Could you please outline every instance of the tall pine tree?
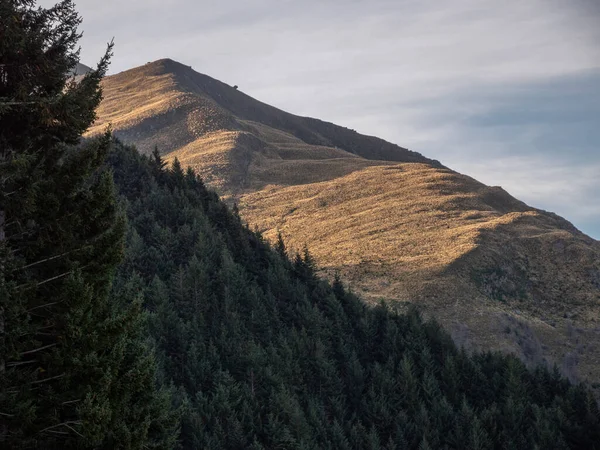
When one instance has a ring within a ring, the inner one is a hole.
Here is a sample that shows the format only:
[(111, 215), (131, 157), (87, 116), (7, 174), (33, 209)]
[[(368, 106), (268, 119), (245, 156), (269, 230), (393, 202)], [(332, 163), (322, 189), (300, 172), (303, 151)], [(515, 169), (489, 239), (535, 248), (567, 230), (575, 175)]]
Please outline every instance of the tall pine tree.
[[(112, 48), (112, 43), (96, 68), (77, 83), (71, 75), (79, 59), (77, 26), (82, 22), (70, 0), (65, 0), (50, 8), (37, 8), (34, 0), (0, 0), (0, 448), (141, 448), (149, 445), (169, 447), (169, 416), (160, 425), (156, 423), (156, 405), (165, 403), (165, 397), (156, 393), (154, 386), (154, 365), (151, 353), (140, 332), (143, 322), (138, 301), (116, 300), (110, 293), (114, 269), (122, 258), (125, 220), (117, 205), (111, 173), (103, 167), (110, 144), (110, 133), (82, 145), (79, 138), (95, 119), (95, 110), (101, 99), (100, 81), (106, 72)], [(133, 392), (138, 396), (135, 402), (130, 399)]]

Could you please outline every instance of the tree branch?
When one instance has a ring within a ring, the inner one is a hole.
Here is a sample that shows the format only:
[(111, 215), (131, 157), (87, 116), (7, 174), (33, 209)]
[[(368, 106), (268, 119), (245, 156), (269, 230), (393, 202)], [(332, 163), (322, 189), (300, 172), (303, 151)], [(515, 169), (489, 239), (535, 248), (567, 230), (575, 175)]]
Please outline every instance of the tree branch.
[(49, 303), (37, 306), (30, 309), (25, 312), (29, 313), (35, 310), (51, 306), (55, 305), (62, 302), (52, 302), (50, 303)]
[[(24, 284), (17, 286), (17, 290), (18, 289), (29, 286), (30, 287), (38, 287), (42, 285), (60, 278), (64, 277), (73, 273), (72, 269), (71, 271), (65, 272), (56, 276), (50, 278), (37, 283), (32, 286), (28, 284)], [(38, 307), (34, 308), (32, 309), (37, 309)], [(53, 303), (54, 304), (57, 302)]]
[(74, 250), (73, 250), (57, 255), (40, 260), (15, 269), (13, 270), (21, 270), (40, 264), (57, 259), (79, 250), (83, 248), (79, 248)]
[(24, 361), (12, 362), (6, 363), (7, 367), (15, 367), (28, 364), (35, 363), (39, 360), (27, 360), (29, 361)]
[(7, 106), (24, 105), (28, 105), (39, 104), (42, 102), (19, 102), (13, 101), (11, 102), (0, 102), (0, 106)]
[(64, 372), (63, 374), (52, 377), (46, 378), (44, 379), (31, 382), (31, 384), (38, 384), (49, 381), (61, 378), (65, 376), (66, 375)]
[(76, 430), (69, 425), (64, 425), (78, 435), (83, 438), (84, 436)]
[(36, 349), (20, 353), (20, 355), (25, 355), (35, 353), (42, 350), (53, 347), (57, 345), (56, 343), (53, 343)]
[(81, 425), (82, 421), (70, 421), (66, 422), (47, 427), (47, 428), (41, 430), (40, 433), (47, 432), (45, 431), (52, 432), (61, 434), (65, 434), (63, 432), (51, 431), (55, 428), (57, 428), (63, 426), (68, 428), (80, 436), (83, 437), (80, 433), (71, 427), (70, 425)]

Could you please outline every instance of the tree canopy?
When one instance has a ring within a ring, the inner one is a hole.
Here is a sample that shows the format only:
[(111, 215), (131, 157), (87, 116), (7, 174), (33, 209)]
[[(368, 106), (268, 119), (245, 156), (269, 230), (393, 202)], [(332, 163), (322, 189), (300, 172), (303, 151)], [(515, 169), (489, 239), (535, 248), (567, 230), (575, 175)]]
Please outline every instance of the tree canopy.
[(114, 272), (123, 255), (126, 219), (116, 200), (112, 176), (104, 163), (110, 148), (110, 133), (83, 144), (79, 138), (95, 119), (95, 110), (101, 99), (100, 81), (107, 69), (112, 47), (111, 43), (95, 69), (76, 82), (70, 74), (78, 61), (79, 17), (71, 1), (63, 1), (50, 8), (35, 8), (35, 2), (28, 0), (0, 1), (0, 394), (0, 448), (142, 448), (157, 438), (151, 434), (159, 421), (168, 428), (169, 398), (155, 388), (155, 365), (151, 349), (146, 343), (140, 294), (132, 289), (110, 294)]

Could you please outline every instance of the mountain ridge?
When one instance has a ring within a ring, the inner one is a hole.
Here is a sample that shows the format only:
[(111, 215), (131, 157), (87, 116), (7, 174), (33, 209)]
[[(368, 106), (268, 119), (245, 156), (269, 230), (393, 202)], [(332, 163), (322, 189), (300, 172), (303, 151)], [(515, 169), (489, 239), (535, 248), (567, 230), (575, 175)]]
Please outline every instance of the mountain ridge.
[[(569, 363), (563, 371), (574, 379), (600, 380), (600, 364), (595, 349), (600, 348), (600, 282), (600, 243), (577, 230), (570, 222), (552, 213), (530, 207), (498, 187), (489, 187), (410, 150), (318, 120), (292, 115), (258, 101), (228, 85), (166, 58), (104, 79), (105, 98), (98, 111), (99, 119), (89, 133), (97, 133), (111, 122), (116, 136), (148, 153), (157, 146), (168, 162), (178, 158), (182, 165), (191, 167), (212, 187), (232, 203), (237, 202), (242, 217), (274, 242), (280, 232), (290, 248), (299, 251), (306, 244), (327, 277), (339, 272), (350, 287), (372, 303), (384, 299), (403, 305), (411, 301), (439, 319), (459, 343), (478, 349), (500, 349), (517, 354), (528, 362), (564, 365), (577, 354), (578, 366)], [(507, 328), (521, 330), (519, 335), (504, 332)]]
[[(108, 77), (118, 83), (120, 78), (135, 78), (142, 74), (147, 77), (163, 78), (172, 74), (171, 83), (183, 93), (181, 102), (185, 102), (187, 94), (201, 95), (219, 107), (230, 112), (243, 121), (259, 122), (268, 126), (274, 126), (298, 138), (311, 145), (343, 147), (351, 153), (361, 152), (360, 143), (365, 138), (376, 140), (380, 148), (372, 150), (367, 154), (355, 153), (366, 158), (406, 162), (425, 162), (440, 166), (438, 161), (432, 160), (417, 153), (372, 136), (364, 136), (352, 130), (313, 118), (294, 115), (256, 100), (239, 90), (209, 76), (195, 72), (190, 67), (166, 58)], [(234, 124), (241, 131), (247, 129), (248, 124), (238, 122)], [(341, 138), (334, 133), (344, 131), (350, 136)], [(318, 128), (320, 133), (309, 129), (307, 125)]]

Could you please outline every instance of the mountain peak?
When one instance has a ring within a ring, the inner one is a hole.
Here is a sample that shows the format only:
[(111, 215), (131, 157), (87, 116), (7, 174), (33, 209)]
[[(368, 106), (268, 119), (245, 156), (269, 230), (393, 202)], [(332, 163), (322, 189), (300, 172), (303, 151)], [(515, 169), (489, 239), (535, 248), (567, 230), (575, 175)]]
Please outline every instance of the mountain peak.
[[(168, 58), (163, 58), (106, 78), (104, 82), (105, 102), (100, 106), (99, 119), (92, 132), (105, 125), (104, 119), (110, 119), (118, 136), (127, 141), (134, 141), (142, 152), (150, 152), (157, 145), (166, 152), (185, 146), (206, 134), (218, 131), (230, 131), (256, 133), (256, 127), (270, 128), (269, 137), (284, 133), (304, 145), (336, 149), (370, 160), (405, 162), (418, 162), (441, 166), (438, 162), (427, 158), (417, 153), (375, 137), (361, 135), (353, 130), (316, 119), (297, 116), (261, 102), (238, 90), (236, 86), (232, 86), (195, 71), (189, 66)], [(269, 139), (262, 136), (263, 147), (269, 147)]]
[(174, 60), (170, 58), (164, 58), (149, 62), (140, 67), (149, 68), (159, 68), (169, 72), (175, 72), (180, 70), (189, 69), (191, 70), (191, 66), (184, 65), (184, 64)]
[(111, 76), (112, 77), (122, 77), (134, 74), (144, 74), (150, 76), (154, 76), (166, 74), (176, 74), (186, 70), (192, 70), (191, 66), (187, 66), (179, 62), (169, 58), (163, 58), (154, 61), (150, 61), (142, 65), (128, 69)]

